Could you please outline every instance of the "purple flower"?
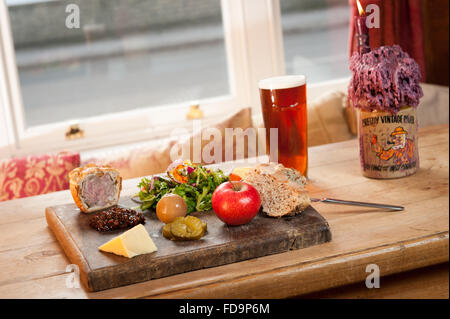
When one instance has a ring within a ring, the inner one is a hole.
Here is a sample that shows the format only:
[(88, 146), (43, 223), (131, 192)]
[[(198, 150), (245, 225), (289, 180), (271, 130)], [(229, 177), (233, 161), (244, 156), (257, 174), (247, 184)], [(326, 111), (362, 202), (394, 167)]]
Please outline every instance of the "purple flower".
[(190, 174), (195, 170), (193, 167), (188, 166), (187, 169), (187, 173)]

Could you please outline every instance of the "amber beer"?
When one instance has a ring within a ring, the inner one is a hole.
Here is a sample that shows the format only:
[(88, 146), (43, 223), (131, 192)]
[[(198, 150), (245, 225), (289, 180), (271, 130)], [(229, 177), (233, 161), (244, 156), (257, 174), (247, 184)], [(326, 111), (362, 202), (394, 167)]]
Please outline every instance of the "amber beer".
[(299, 75), (297, 76), (282, 76), (269, 78), (259, 81), (260, 95), (263, 115), (266, 132), (267, 150), (270, 150), (270, 135), (269, 128), (278, 128), (278, 162), (287, 167), (295, 168), (304, 175), (307, 176), (308, 160), (307, 133), (307, 111), (306, 80), (305, 76)]

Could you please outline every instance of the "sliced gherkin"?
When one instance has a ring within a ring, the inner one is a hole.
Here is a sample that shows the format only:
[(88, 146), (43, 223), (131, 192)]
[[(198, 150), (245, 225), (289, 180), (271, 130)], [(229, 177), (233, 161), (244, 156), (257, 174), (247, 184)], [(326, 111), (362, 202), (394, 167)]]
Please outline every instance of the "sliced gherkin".
[(185, 223), (181, 222), (175, 222), (171, 224), (171, 229), (172, 235), (178, 239), (183, 239), (188, 237), (189, 235), (188, 229)]
[(177, 217), (172, 223), (166, 224), (163, 228), (163, 235), (167, 238), (173, 240), (197, 240), (201, 238), (204, 234), (207, 228), (206, 223), (201, 221), (199, 218), (192, 216), (188, 216), (184, 217)]
[(173, 236), (171, 232), (171, 225), (169, 224), (165, 224), (162, 230), (162, 233), (165, 238), (169, 239), (173, 239)]

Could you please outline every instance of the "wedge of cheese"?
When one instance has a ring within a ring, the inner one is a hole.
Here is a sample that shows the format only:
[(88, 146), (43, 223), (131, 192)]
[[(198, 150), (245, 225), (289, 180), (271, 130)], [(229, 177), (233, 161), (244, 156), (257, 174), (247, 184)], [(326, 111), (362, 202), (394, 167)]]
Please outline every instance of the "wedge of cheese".
[(131, 229), (103, 244), (99, 249), (101, 251), (107, 252), (126, 257), (131, 258), (135, 256), (152, 252), (157, 251), (157, 248), (143, 225), (139, 224)]

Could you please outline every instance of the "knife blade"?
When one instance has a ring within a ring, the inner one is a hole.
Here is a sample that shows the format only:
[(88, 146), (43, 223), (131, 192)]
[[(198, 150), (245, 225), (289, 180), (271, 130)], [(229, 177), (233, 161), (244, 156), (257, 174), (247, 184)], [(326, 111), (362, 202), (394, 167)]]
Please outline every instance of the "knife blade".
[(373, 203), (354, 201), (342, 200), (329, 198), (323, 197), (325, 198), (310, 198), (311, 203), (312, 202), (318, 202), (334, 204), (345, 205), (357, 206), (364, 207), (380, 208), (398, 211), (400, 211), (405, 210), (403, 206), (392, 205), (388, 204)]

